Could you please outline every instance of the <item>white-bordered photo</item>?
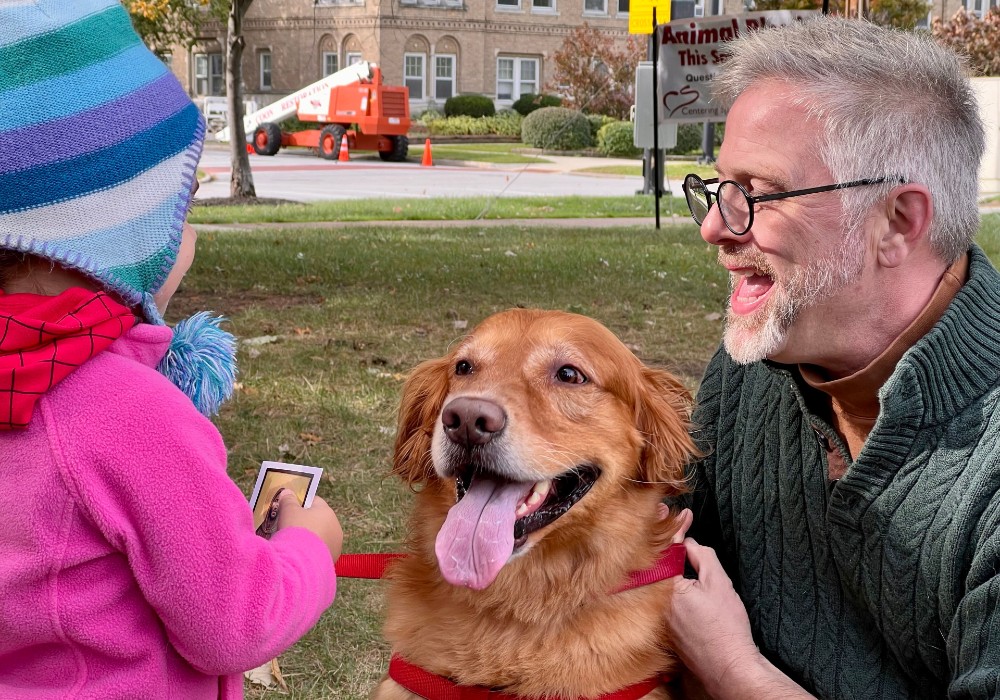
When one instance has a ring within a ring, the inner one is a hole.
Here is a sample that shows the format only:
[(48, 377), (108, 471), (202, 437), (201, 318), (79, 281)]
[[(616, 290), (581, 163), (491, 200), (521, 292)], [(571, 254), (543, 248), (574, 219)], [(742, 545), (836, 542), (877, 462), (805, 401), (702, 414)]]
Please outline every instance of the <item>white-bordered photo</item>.
[(255, 531), (261, 536), (268, 537), (275, 531), (277, 515), (277, 496), (282, 489), (290, 489), (296, 496), (300, 504), (306, 508), (310, 507), (316, 493), (323, 470), (319, 467), (264, 461), (261, 466), (250, 500), (250, 504), (253, 514)]

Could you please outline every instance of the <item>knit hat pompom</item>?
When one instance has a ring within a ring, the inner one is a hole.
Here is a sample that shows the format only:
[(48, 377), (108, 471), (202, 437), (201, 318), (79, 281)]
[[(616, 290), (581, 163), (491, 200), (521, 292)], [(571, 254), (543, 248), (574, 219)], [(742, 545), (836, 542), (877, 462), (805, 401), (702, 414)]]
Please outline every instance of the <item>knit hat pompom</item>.
[(143, 302), (162, 285), (176, 259), (204, 137), (204, 119), (167, 67), (147, 49), (132, 27), (129, 15), (117, 0), (22, 0), (0, 3), (0, 247), (43, 257), (88, 275), (141, 312), (150, 323), (164, 323), (154, 305)]
[(216, 414), (223, 403), (230, 398), (234, 388), (236, 372), (236, 342), (234, 336), (219, 327), (224, 318), (210, 316), (209, 312), (200, 312), (178, 323), (173, 329), (173, 337), (168, 351), (157, 369), (190, 397), (200, 413), (210, 417)]

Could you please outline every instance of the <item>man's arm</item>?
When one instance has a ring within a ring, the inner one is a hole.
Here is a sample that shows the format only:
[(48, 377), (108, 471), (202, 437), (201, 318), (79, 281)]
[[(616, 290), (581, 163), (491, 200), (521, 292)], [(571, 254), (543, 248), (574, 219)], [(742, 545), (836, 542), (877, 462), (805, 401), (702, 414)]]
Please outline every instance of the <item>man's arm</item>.
[(686, 538), (687, 558), (697, 575), (696, 579), (677, 579), (667, 617), (673, 647), (689, 670), (697, 676), (710, 696), (719, 700), (757, 700), (762, 697), (784, 699), (812, 697), (760, 654), (754, 642), (746, 609), (712, 548), (699, 545), (693, 538)]

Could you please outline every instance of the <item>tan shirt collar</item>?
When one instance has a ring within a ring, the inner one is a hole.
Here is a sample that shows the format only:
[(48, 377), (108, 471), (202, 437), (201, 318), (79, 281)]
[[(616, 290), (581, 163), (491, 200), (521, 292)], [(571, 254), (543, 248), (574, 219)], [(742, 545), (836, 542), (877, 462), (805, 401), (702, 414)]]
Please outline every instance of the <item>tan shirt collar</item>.
[(902, 356), (937, 323), (968, 277), (969, 257), (967, 252), (946, 271), (927, 305), (914, 321), (877, 357), (866, 367), (851, 375), (839, 379), (827, 381), (821, 369), (813, 365), (798, 365), (802, 376), (810, 386), (830, 395), (839, 406), (845, 417), (873, 421), (879, 414), (878, 391), (891, 375)]

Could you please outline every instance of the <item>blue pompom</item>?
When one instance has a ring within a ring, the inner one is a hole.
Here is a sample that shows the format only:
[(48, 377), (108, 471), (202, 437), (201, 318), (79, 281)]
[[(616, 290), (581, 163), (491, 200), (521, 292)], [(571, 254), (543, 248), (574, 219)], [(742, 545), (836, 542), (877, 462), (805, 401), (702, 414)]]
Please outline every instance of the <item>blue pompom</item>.
[(218, 413), (221, 406), (232, 395), (236, 373), (236, 340), (232, 334), (219, 327), (224, 318), (210, 316), (209, 312), (200, 312), (180, 322), (173, 329), (173, 337), (167, 353), (157, 369), (187, 395), (202, 414), (209, 417)]

